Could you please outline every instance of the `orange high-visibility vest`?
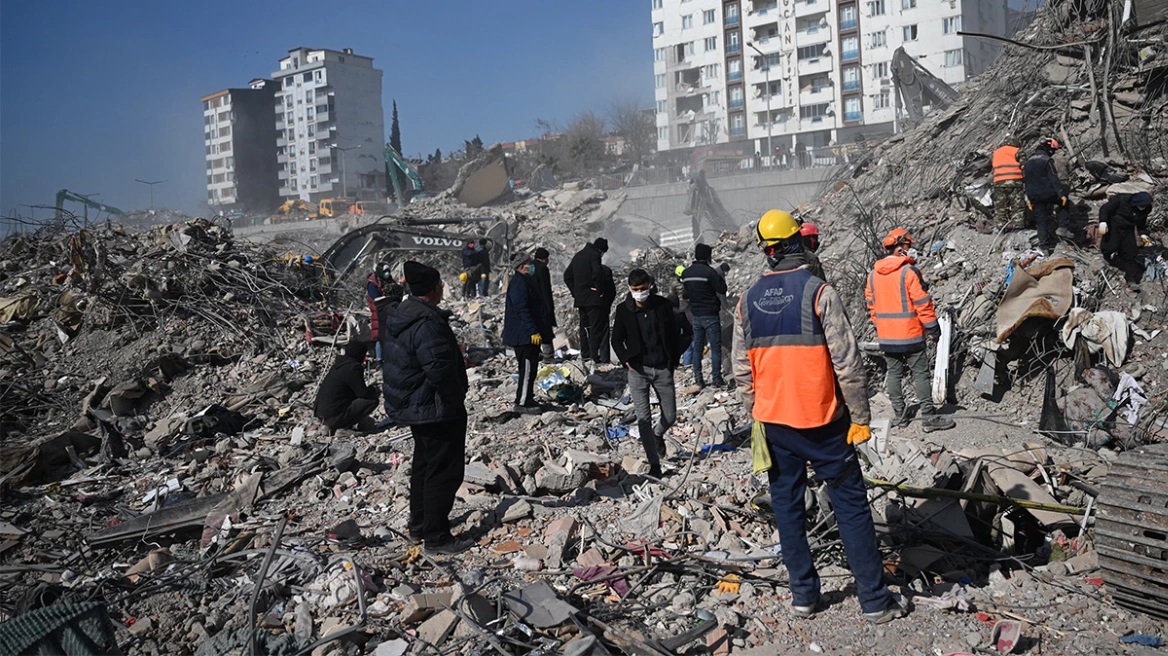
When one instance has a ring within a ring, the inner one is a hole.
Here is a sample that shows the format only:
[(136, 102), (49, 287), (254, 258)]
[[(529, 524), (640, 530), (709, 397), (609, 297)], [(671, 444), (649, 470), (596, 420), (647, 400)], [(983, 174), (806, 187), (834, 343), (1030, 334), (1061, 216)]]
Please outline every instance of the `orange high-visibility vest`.
[(745, 345), (753, 376), (755, 396), (753, 418), (758, 421), (783, 425), (798, 429), (818, 428), (833, 422), (842, 412), (834, 370), (818, 311), (818, 298), (827, 284), (804, 268), (766, 274), (740, 299), (739, 310)]
[(873, 272), (869, 273), (865, 290), (865, 296), (881, 349), (886, 352), (914, 352), (924, 347), (926, 330), (938, 326), (933, 302), (922, 277), (909, 258), (901, 256), (889, 256), (877, 261)]
[(1008, 181), (1023, 181), (1023, 174), (1021, 166), (1017, 160), (1018, 147), (1008, 145), (999, 147), (993, 152), (992, 159), (993, 183)]

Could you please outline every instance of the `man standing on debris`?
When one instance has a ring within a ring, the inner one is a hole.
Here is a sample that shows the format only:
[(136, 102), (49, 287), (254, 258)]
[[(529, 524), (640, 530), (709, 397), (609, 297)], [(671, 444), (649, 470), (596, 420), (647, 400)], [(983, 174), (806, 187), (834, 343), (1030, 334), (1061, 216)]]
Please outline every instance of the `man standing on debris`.
[(1026, 196), (1031, 206), (1037, 228), (1040, 249), (1048, 256), (1052, 253), (1060, 237), (1068, 239), (1072, 237), (1069, 227), (1069, 213), (1057, 211), (1067, 205), (1066, 188), (1058, 177), (1052, 157), (1061, 146), (1056, 139), (1046, 139), (1037, 145), (1034, 153), (1028, 158), (1023, 167), (1023, 178)]
[(583, 361), (598, 364), (608, 364), (608, 353), (601, 354), (601, 346), (607, 329), (608, 319), (607, 309), (612, 300), (603, 298), (604, 284), (602, 266), (602, 256), (608, 249), (608, 242), (604, 237), (598, 237), (575, 254), (564, 272), (564, 280), (572, 294), (575, 306), (578, 310), (580, 325), (580, 347)]
[(1008, 136), (992, 155), (992, 199), (996, 224), (1000, 230), (1010, 226), (1020, 229), (1024, 223), (1023, 170), (1018, 158), (1020, 143), (1016, 137)]
[(820, 609), (820, 581), (807, 540), (805, 496), (808, 462), (819, 479), (828, 482), (827, 489), (864, 616), (873, 623), (883, 623), (907, 614), (904, 601), (884, 586), (882, 563), (862, 474), (854, 445), (870, 439), (870, 414), (863, 361), (837, 291), (809, 272), (797, 221), (787, 212), (771, 209), (759, 221), (755, 235), (770, 268), (740, 299), (735, 316), (733, 357), (735, 378), (745, 408), (763, 434), (771, 463), (768, 473), (771, 503), (780, 537), (784, 564), (788, 569), (795, 616), (810, 617)]
[(607, 364), (611, 357), (611, 333), (609, 323), (612, 313), (612, 309), (616, 299), (616, 286), (614, 273), (609, 266), (601, 264), (601, 286), (599, 290), (605, 302), (603, 310), (604, 322), (602, 328), (599, 351), (600, 355), (600, 362)]
[(372, 431), (375, 425), (370, 416), (376, 407), (379, 396), (377, 388), (366, 384), (364, 376), (364, 363), (367, 352), (366, 343), (350, 340), (345, 346), (343, 353), (339, 355), (319, 387), (314, 406), (314, 413), (330, 431), (355, 428), (362, 432)]
[(481, 242), (476, 245), (473, 260), (474, 265), (478, 268), (479, 274), (477, 282), (477, 297), (484, 298), (488, 296), (490, 292), (490, 276), (491, 272), (490, 255), (490, 251), (487, 244)]
[(930, 368), (926, 339), (936, 340), (941, 332), (928, 286), (910, 253), (914, 243), (912, 236), (903, 228), (897, 226), (883, 239), (883, 247), (888, 255), (876, 262), (874, 270), (869, 273), (865, 287), (865, 298), (887, 366), (886, 381), (887, 392), (895, 414), (895, 426), (907, 426), (911, 421), (903, 391), (904, 376), (909, 376), (920, 405), (920, 414), (925, 417), (922, 428), (927, 432), (954, 428), (955, 422), (950, 418), (938, 415), (932, 400)]
[[(690, 327), (674, 312), (672, 304), (665, 298), (653, 293), (654, 280), (644, 269), (633, 269), (628, 276), (629, 295), (617, 307), (612, 329), (612, 346), (618, 360), (627, 370), (628, 388), (634, 404), (640, 439), (650, 467), (649, 476), (662, 478), (661, 458), (666, 456), (665, 432), (676, 422), (676, 395), (674, 374), (686, 345), (691, 340)], [(654, 428), (650, 398), (650, 387), (655, 391), (661, 410), (661, 419)]]
[[(380, 299), (385, 299), (384, 289), (387, 284), (394, 285), (390, 262), (382, 261), (377, 264), (374, 270), (367, 278), (367, 302), (371, 316), (370, 321), (371, 335), (375, 351), (374, 362), (379, 364), (382, 360), (382, 348), (379, 337), (380, 333), (379, 312), (378, 304)], [(400, 292), (396, 300), (401, 300)]]
[(541, 346), (545, 337), (550, 331), (537, 288), (533, 282), (533, 259), (521, 253), (512, 259), (514, 272), (507, 289), (502, 339), (504, 345), (513, 347), (518, 363), (518, 383), (513, 411), (521, 413), (530, 413), (542, 411), (534, 399), (534, 387)]
[(817, 225), (811, 222), (803, 222), (800, 228), (800, 234), (808, 261), (808, 266), (811, 273), (815, 276), (826, 281), (825, 273), (821, 262), (817, 255), (817, 252), (820, 246), (820, 232)]
[(463, 248), (461, 252), (462, 265), (463, 271), (459, 274), (459, 279), (462, 284), (462, 291), (464, 300), (475, 297), (476, 290), (481, 274), (481, 267), (478, 263), (478, 259), (474, 241), (470, 241)]
[(1102, 255), (1107, 262), (1124, 273), (1125, 280), (1130, 290), (1136, 293), (1140, 293), (1140, 283), (1146, 268), (1143, 259), (1138, 253), (1139, 239), (1147, 229), (1147, 219), (1153, 206), (1153, 197), (1147, 192), (1138, 192), (1134, 194), (1121, 193), (1112, 197), (1099, 210), (1100, 227), (1106, 224), (1107, 228), (1100, 244)]
[(410, 482), (409, 534), (412, 539), (422, 540), (427, 551), (442, 553), (458, 553), (469, 547), (469, 542), (457, 540), (451, 535), (449, 517), (457, 491), (463, 480), (467, 422), (465, 400), (468, 390), (468, 379), (461, 350), (449, 323), (451, 313), (438, 307), (444, 296), (444, 286), (437, 270), (414, 261), (404, 263), (405, 278), (411, 294), (387, 315), (384, 332), (385, 360), (383, 370), (383, 384), (387, 413), (400, 423), (410, 426), (414, 444), (414, 454)]
[(550, 253), (545, 247), (537, 247), (533, 254), (533, 272), (530, 280), (535, 287), (540, 300), (545, 322), (549, 329), (548, 333), (544, 335), (540, 347), (544, 360), (550, 360), (554, 354), (553, 340), (554, 336), (554, 329), (557, 325), (555, 314), (555, 305), (549, 265)]
[(681, 278), (693, 317), (693, 371), (696, 387), (701, 388), (705, 387), (702, 365), (702, 356), (707, 343), (710, 347), (712, 384), (716, 387), (725, 387), (722, 371), (722, 342), (720, 312), (721, 308), (721, 299), (727, 292), (726, 281), (719, 271), (710, 266), (712, 258), (712, 246), (698, 242), (694, 248), (694, 262), (684, 270)]

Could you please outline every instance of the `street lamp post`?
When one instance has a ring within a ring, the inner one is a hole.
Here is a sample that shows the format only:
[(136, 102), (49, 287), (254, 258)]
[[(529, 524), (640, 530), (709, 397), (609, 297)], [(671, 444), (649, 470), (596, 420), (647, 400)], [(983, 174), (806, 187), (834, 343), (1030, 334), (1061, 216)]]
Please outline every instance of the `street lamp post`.
[(748, 42), (748, 46), (758, 53), (762, 61), (765, 79), (766, 91), (766, 104), (767, 114), (766, 118), (767, 132), (767, 151), (768, 161), (774, 166), (772, 140), (772, 126), (773, 124), (771, 110), (771, 90), (769, 80), (769, 72), (770, 66), (769, 61), (763, 53), (757, 48), (753, 42)]
[(136, 182), (142, 183), (148, 185), (150, 189), (150, 209), (152, 213), (154, 209), (153, 187), (154, 185), (164, 183), (168, 180), (154, 181), (148, 181), (139, 179), (135, 179)]
[(347, 148), (343, 148), (334, 143), (332, 146), (333, 149), (341, 151), (341, 158), (340, 156), (341, 166), (342, 198), (348, 198), (347, 191), (346, 160), (345, 152), (361, 148), (361, 144)]

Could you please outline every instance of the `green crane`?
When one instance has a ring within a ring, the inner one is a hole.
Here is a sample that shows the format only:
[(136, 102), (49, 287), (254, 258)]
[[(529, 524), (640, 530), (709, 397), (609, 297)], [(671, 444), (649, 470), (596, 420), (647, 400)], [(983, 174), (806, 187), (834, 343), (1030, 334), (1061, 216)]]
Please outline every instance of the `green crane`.
[[(398, 203), (403, 205), (409, 202), (414, 198), (423, 198), (428, 196), (421, 178), (418, 174), (391, 145), (386, 144), (385, 151), (385, 160), (391, 183)], [(402, 190), (396, 174), (397, 170), (405, 175), (410, 184), (410, 190)]]
[(95, 201), (81, 195), (62, 188), (57, 192), (55, 206), (57, 219), (61, 218), (65, 201), (72, 201), (81, 204), (87, 208), (92, 208), (100, 212), (104, 212), (111, 215), (122, 216), (126, 214), (123, 210)]

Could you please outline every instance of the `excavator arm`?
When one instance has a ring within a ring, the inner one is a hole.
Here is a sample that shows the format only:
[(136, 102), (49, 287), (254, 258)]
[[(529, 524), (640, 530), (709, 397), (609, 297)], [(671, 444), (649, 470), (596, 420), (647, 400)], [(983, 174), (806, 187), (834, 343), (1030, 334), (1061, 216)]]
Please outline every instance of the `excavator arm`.
[(57, 192), (55, 206), (58, 218), (61, 216), (66, 201), (72, 201), (95, 210), (117, 216), (123, 216), (127, 213), (118, 208), (94, 201), (66, 189), (62, 189)]
[[(365, 261), (383, 252), (460, 252), (467, 242), (485, 243), (489, 247), (493, 267), (504, 268), (511, 249), (511, 230), (506, 222), (497, 219), (483, 235), (473, 235), (404, 229), (395, 224), (381, 222), (390, 217), (384, 215), (376, 222), (356, 229), (342, 236), (320, 256), (319, 261), (331, 278), (331, 284), (337, 285)], [(449, 223), (461, 222), (456, 219)]]
[(899, 99), (903, 104), (911, 121), (916, 122), (923, 118), (925, 107), (943, 108), (956, 101), (960, 93), (931, 73), (901, 47), (894, 52), (892, 63), (892, 76), (897, 87)]
[[(420, 176), (391, 145), (387, 144), (385, 148), (385, 161), (389, 171), (389, 175), (398, 203), (403, 205), (416, 197), (424, 197), (428, 195), (425, 191), (423, 182)], [(402, 190), (396, 172), (401, 172), (408, 180), (410, 184), (410, 190)]]

